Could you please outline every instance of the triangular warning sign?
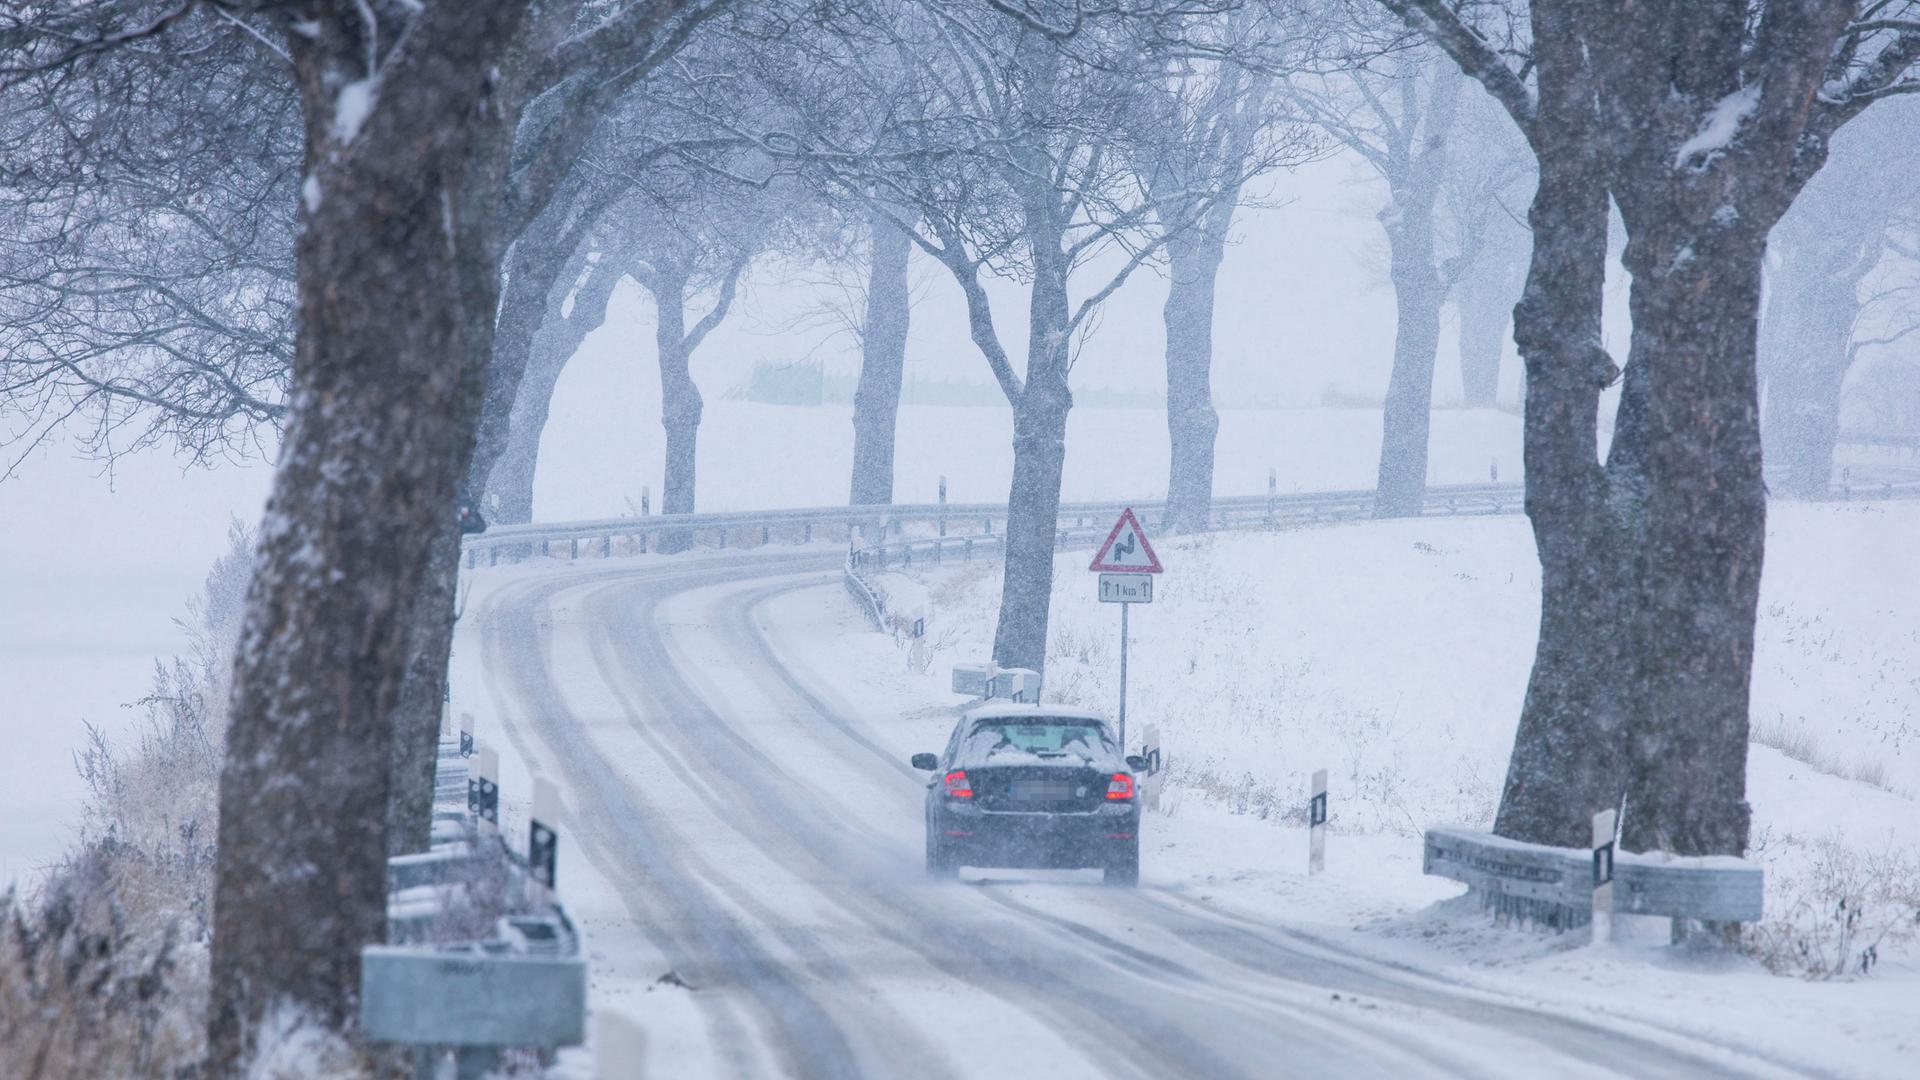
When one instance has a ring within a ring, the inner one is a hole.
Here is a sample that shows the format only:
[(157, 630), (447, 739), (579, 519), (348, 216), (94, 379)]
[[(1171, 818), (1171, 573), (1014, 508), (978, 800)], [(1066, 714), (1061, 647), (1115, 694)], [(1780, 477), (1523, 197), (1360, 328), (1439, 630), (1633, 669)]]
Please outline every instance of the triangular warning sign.
[(1163, 568), (1131, 509), (1126, 507), (1089, 567), (1090, 571), (1129, 573), (1162, 573)]

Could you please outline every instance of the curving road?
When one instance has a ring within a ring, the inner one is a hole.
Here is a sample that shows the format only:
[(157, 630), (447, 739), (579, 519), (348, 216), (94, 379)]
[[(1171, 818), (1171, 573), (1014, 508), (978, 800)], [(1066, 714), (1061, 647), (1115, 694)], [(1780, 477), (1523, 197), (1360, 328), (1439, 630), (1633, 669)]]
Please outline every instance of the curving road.
[(984, 883), (933, 884), (920, 872), (922, 778), (904, 759), (947, 720), (863, 714), (842, 673), (808, 665), (793, 637), (860, 619), (839, 583), (837, 554), (808, 552), (690, 561), (585, 562), (560, 573), (514, 577), (486, 593), (473, 622), (488, 705), (520, 759), (563, 782), (569, 841), (589, 865), (567, 889), (586, 889), (597, 1001), (615, 1003), (648, 1030), (647, 1075), (848, 1077), (1707, 1076), (1789, 1075), (1782, 1065), (1646, 1025), (1565, 1015), (1352, 955), (1309, 934), (1221, 910), (1155, 882), (1150, 861), (1139, 890), (1109, 889), (1072, 873)]

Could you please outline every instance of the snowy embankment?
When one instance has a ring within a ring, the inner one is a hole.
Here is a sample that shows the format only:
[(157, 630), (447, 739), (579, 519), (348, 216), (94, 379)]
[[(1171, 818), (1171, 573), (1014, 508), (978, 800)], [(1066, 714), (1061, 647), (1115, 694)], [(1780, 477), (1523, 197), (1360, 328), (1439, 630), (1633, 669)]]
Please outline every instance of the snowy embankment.
[[(1911, 537), (1920, 531), (1920, 504), (1773, 505), (1757, 644), (1749, 789), (1755, 812), (1752, 856), (1767, 868), (1768, 918), (1751, 939), (1752, 952), (1785, 971), (1858, 967), (1863, 950), (1884, 930), (1872, 976), (1845, 986), (1807, 986), (1743, 961), (1717, 973), (1671, 971), (1663, 920), (1627, 928), (1624, 942), (1602, 955), (1579, 947), (1584, 937), (1493, 931), (1479, 911), (1442, 901), (1460, 887), (1420, 875), (1419, 835), (1428, 824), (1490, 825), (1528, 676), (1539, 603), (1538, 568), (1525, 519), (1421, 520), (1158, 540), (1166, 568), (1152, 605), (1133, 612), (1129, 688), (1130, 737), (1156, 722), (1172, 764), (1172, 807), (1148, 841), (1144, 878), (1248, 908), (1288, 910), (1326, 930), (1364, 930), (1347, 941), (1444, 970), (1448, 977), (1525, 984), (1544, 998), (1657, 1017), (1661, 1001), (1693, 1000), (1700, 1012), (1688, 1022), (1778, 1047), (1788, 1058), (1840, 1028), (1854, 1033), (1845, 1060), (1867, 1076), (1911, 1047), (1920, 962), (1911, 938), (1920, 899), (1920, 584), (1910, 567)], [(997, 564), (982, 561), (883, 575), (880, 585), (925, 600), (931, 661), (882, 676), (896, 691), (947, 702), (950, 664), (988, 656), (999, 583)], [(1118, 610), (1096, 601), (1084, 551), (1057, 560), (1046, 697), (1112, 712), (1117, 698)], [(1304, 813), (1308, 777), (1326, 766), (1334, 791), (1329, 876), (1306, 880)], [(1742, 1019), (1748, 1009), (1794, 1011), (1770, 1031)]]

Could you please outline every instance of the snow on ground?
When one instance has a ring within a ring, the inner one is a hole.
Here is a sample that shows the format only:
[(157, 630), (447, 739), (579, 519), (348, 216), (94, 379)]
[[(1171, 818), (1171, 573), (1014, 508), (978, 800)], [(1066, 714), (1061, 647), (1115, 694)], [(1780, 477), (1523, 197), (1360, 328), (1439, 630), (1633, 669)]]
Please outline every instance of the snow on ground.
[[(1542, 1001), (1742, 1039), (1787, 1061), (1819, 1060), (1852, 1075), (1896, 1075), (1920, 1048), (1920, 956), (1911, 945), (1880, 948), (1874, 973), (1820, 984), (1770, 974), (1748, 958), (1698, 959), (1668, 948), (1665, 920), (1629, 920), (1609, 949), (1586, 948), (1583, 936), (1494, 929), (1453, 883), (1421, 876), (1419, 834), (1428, 824), (1490, 825), (1526, 681), (1539, 605), (1537, 566), (1526, 522), (1518, 517), (1366, 523), (1297, 531), (1165, 538), (1156, 544), (1166, 567), (1153, 604), (1133, 611), (1129, 690), (1130, 740), (1147, 721), (1158, 724), (1173, 772), (1168, 805), (1142, 855), (1147, 882), (1296, 925), (1304, 933), (1469, 984), (1537, 995)], [(1753, 684), (1757, 740), (1748, 764), (1756, 859), (1767, 868), (1770, 950), (1793, 965), (1800, 946), (1846, 954), (1845, 967), (1889, 920), (1914, 920), (1920, 898), (1920, 581), (1909, 560), (1920, 504), (1773, 504)], [(948, 701), (950, 663), (987, 657), (998, 590), (997, 565), (984, 561), (883, 576), (880, 583), (926, 596), (931, 654), (923, 669), (875, 634), (865, 692), (921, 702)], [(1118, 610), (1096, 602), (1084, 551), (1057, 560), (1047, 697), (1113, 712), (1117, 696)], [(1308, 879), (1303, 807), (1309, 774), (1320, 766), (1332, 775), (1331, 872)], [(1845, 941), (1837, 898), (1878, 891), (1906, 897), (1904, 908), (1883, 894)], [(845, 657), (856, 646), (828, 640), (817, 648)]]

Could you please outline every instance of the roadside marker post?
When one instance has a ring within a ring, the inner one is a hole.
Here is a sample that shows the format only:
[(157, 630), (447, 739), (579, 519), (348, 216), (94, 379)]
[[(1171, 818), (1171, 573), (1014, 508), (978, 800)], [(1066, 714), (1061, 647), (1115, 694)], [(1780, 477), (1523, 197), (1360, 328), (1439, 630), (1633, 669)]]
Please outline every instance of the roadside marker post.
[(1612, 891), (1617, 811), (1609, 808), (1594, 815), (1592, 821), (1592, 849), (1593, 887), (1591, 923), (1593, 944), (1600, 945), (1609, 942), (1611, 933)]
[(543, 778), (537, 777), (532, 780), (533, 798), (529, 827), (528, 863), (531, 876), (550, 891), (555, 889), (557, 861), (557, 829), (558, 798), (554, 784)]
[(470, 713), (462, 713), (460, 721), (459, 744), (459, 753), (462, 758), (472, 757), (475, 749), (474, 728), (474, 719)]
[(1163, 757), (1160, 734), (1156, 724), (1148, 723), (1142, 727), (1141, 755), (1146, 761), (1143, 778), (1140, 786), (1145, 804), (1156, 812), (1161, 809), (1161, 794), (1164, 786)]
[(1327, 770), (1323, 768), (1313, 772), (1309, 807), (1310, 845), (1309, 873), (1315, 875), (1325, 870), (1325, 828), (1328, 815)]
[(477, 817), (482, 826), (497, 831), (499, 794), (497, 753), (490, 747), (482, 747), (478, 753), (479, 762), (477, 786)]
[(1152, 576), (1164, 570), (1132, 509), (1128, 507), (1123, 512), (1089, 566), (1089, 570), (1098, 574), (1098, 600), (1121, 605), (1118, 735), (1122, 752), (1126, 749), (1126, 698), (1128, 659), (1129, 611), (1133, 603), (1152, 603)]

